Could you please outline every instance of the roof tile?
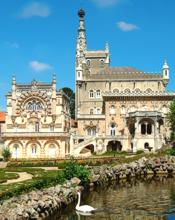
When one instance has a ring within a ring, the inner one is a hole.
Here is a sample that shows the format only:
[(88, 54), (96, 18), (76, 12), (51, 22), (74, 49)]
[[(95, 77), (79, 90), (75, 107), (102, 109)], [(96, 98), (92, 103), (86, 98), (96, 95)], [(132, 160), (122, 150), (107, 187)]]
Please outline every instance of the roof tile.
[(5, 112), (0, 112), (0, 122), (5, 122)]

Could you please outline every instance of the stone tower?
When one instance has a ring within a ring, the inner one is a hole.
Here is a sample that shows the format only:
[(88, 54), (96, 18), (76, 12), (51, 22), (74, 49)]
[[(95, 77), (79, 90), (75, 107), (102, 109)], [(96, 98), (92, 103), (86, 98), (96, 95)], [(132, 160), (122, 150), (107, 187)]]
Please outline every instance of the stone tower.
[(79, 24), (77, 40), (76, 53), (76, 71), (75, 69), (76, 74), (75, 78), (76, 78), (76, 112), (75, 110), (76, 115), (76, 117), (79, 111), (79, 89), (81, 86), (83, 79), (83, 63), (85, 63), (85, 52), (87, 48), (86, 39), (86, 32), (84, 24), (84, 20), (85, 12), (83, 9), (80, 9), (78, 12), (79, 20)]

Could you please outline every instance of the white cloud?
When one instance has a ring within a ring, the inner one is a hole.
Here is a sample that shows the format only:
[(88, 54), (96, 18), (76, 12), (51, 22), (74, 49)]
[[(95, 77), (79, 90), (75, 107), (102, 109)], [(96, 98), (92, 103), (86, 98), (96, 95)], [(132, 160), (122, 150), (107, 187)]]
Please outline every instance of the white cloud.
[(117, 23), (118, 28), (122, 30), (123, 31), (128, 32), (126, 31), (131, 31), (139, 29), (139, 27), (134, 24), (123, 22), (125, 21), (121, 21)]
[(35, 2), (31, 3), (25, 6), (21, 12), (19, 16), (19, 17), (24, 18), (30, 18), (35, 16), (42, 17), (47, 17), (49, 16), (51, 12), (49, 6), (43, 3), (38, 2)]
[(110, 6), (115, 5), (121, 2), (121, 0), (90, 0), (93, 1), (95, 3), (96, 3), (97, 6), (102, 7), (106, 7)]
[(29, 65), (34, 71), (39, 72), (40, 72), (52, 69), (52, 66), (48, 64), (37, 61), (33, 61), (29, 62)]
[(9, 47), (18, 49), (19, 48), (19, 44), (15, 42), (11, 42), (8, 41), (4, 43)]

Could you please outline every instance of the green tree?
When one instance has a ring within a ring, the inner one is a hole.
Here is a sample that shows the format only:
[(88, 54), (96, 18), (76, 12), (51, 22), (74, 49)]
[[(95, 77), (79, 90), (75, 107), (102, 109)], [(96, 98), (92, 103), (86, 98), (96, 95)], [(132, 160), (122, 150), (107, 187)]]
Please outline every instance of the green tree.
[(170, 105), (169, 108), (169, 113), (167, 114), (167, 118), (170, 125), (172, 131), (171, 136), (171, 140), (174, 140), (175, 138), (175, 100), (173, 100)]
[(75, 94), (73, 90), (67, 87), (63, 87), (65, 88), (62, 88), (63, 92), (70, 98), (70, 110), (71, 118), (74, 119), (75, 119)]
[(83, 185), (87, 185), (89, 183), (90, 177), (90, 172), (87, 168), (83, 166), (78, 164), (77, 162), (72, 159), (71, 160), (71, 161), (66, 164), (64, 170), (63, 169), (63, 174), (65, 179), (70, 180), (71, 178), (76, 177), (80, 179), (81, 180), (81, 184)]
[(5, 161), (8, 161), (11, 157), (11, 153), (9, 149), (7, 148), (6, 148), (2, 151), (2, 155)]

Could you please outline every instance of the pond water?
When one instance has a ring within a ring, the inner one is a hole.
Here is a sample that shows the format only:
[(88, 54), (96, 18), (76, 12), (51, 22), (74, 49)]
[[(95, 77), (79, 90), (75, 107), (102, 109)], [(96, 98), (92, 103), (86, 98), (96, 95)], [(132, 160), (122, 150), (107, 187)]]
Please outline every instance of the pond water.
[(68, 207), (60, 214), (58, 213), (50, 219), (71, 220), (175, 220), (175, 177), (155, 177), (153, 178), (137, 180), (133, 180), (129, 182), (124, 181), (119, 183), (104, 187), (99, 187), (90, 192), (83, 193), (81, 204), (87, 204), (92, 206), (98, 209), (98, 211), (90, 216), (83, 216), (75, 212), (75, 208), (76, 202)]

